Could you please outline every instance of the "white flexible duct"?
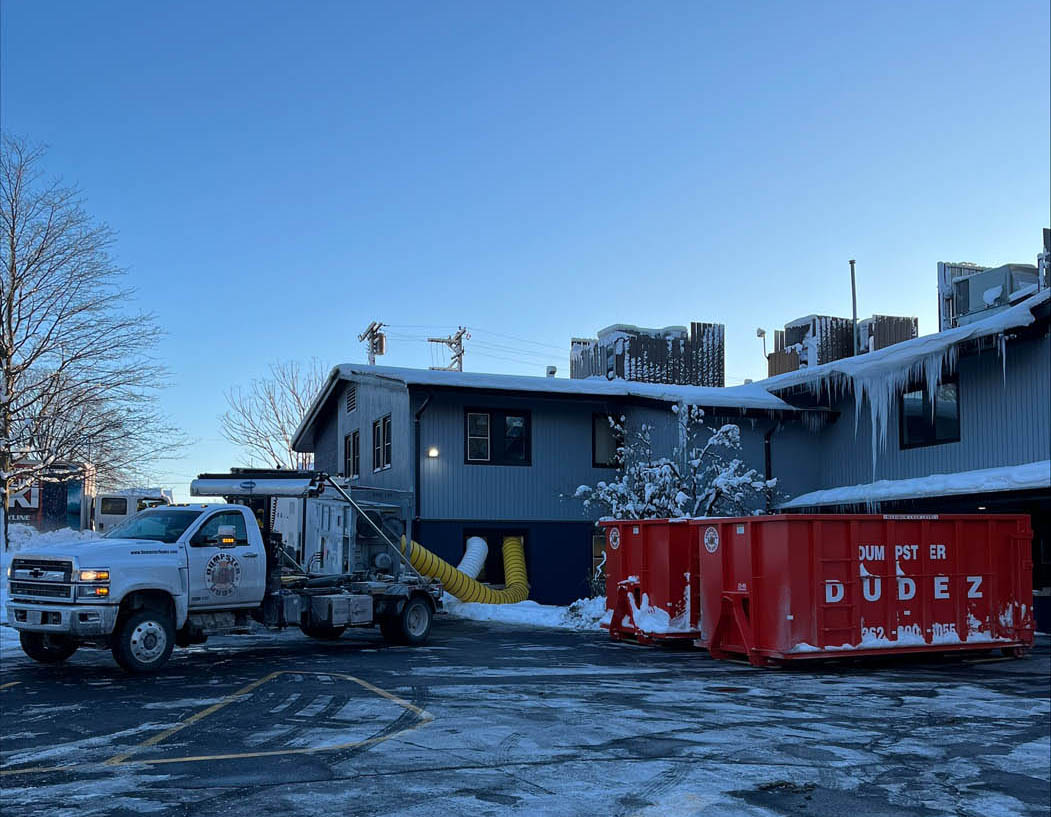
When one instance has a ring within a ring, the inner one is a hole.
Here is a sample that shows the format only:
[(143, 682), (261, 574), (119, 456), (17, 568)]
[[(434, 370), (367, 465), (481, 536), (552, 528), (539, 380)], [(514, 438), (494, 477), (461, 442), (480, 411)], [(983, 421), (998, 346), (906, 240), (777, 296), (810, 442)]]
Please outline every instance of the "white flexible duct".
[(466, 540), (466, 551), (457, 568), (460, 571), (466, 574), (473, 579), (477, 578), (486, 561), (488, 549), (485, 539), (474, 535)]

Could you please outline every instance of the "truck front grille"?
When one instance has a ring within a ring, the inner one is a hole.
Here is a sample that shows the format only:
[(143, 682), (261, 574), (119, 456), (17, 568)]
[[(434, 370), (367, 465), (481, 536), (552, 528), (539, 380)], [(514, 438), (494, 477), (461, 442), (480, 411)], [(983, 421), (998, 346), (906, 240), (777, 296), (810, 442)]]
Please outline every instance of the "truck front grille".
[(72, 562), (67, 560), (48, 560), (21, 558), (13, 558), (11, 565), (11, 576), (9, 591), (12, 598), (31, 600), (35, 598), (46, 600), (73, 600)]

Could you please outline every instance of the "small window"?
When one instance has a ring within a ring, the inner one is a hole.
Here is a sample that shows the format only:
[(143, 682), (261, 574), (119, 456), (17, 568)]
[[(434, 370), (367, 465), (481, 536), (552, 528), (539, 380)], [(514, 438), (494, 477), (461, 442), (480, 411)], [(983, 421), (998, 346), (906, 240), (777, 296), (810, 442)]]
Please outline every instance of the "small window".
[(343, 476), (350, 478), (357, 478), (360, 474), (360, 432), (356, 430), (344, 437), (344, 463)]
[(347, 387), (345, 401), (347, 413), (353, 412), (356, 408), (356, 384), (352, 384)]
[(620, 450), (623, 446), (623, 434), (612, 425), (610, 417), (604, 414), (594, 414), (593, 419), (592, 439), (593, 447), (593, 467), (600, 468), (613, 468), (619, 466), (620, 456)]
[(960, 441), (959, 390), (957, 382), (948, 382), (937, 385), (932, 401), (925, 388), (906, 392), (900, 399), (899, 414), (900, 448), (905, 449)]
[(127, 498), (107, 497), (101, 499), (100, 508), (100, 513), (104, 515), (126, 515), (128, 512), (128, 502)]
[(488, 462), (490, 458), (490, 417), (489, 413), (468, 412), (467, 417), (467, 459), (471, 462)]
[(206, 520), (194, 535), (191, 542), (192, 546), (217, 546), (219, 542), (219, 527), (230, 526), (234, 528), (235, 546), (248, 546), (248, 540), (244, 514), (234, 511), (228, 511), (215, 514)]
[(391, 435), (391, 416), (387, 415), (373, 423), (373, 470), (378, 471), (391, 467), (392, 446)]
[(465, 464), (485, 464), (527, 466), (531, 464), (531, 416), (529, 412), (493, 410), (489, 411), (467, 410), (465, 414)]

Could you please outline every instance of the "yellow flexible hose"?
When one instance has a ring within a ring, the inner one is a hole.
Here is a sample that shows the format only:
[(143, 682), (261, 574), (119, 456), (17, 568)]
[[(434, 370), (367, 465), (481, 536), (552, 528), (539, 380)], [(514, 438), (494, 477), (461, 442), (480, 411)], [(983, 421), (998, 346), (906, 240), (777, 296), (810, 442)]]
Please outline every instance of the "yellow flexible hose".
[[(529, 591), (522, 538), (517, 536), (504, 537), (502, 547), (506, 588), (498, 590), (491, 588), (472, 578), (413, 540), (409, 552), (409, 560), (413, 567), (423, 575), (440, 580), (447, 591), (461, 601), (491, 604), (512, 604), (528, 599)], [(406, 541), (404, 535), (401, 540), (401, 549), (405, 553)]]

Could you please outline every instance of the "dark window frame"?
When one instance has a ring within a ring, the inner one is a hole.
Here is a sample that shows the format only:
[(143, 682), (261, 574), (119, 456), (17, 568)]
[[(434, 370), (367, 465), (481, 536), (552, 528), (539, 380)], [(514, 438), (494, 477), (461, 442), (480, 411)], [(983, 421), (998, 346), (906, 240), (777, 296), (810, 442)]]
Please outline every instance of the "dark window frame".
[[(129, 503), (127, 497), (104, 497), (100, 500), (99, 507), (99, 513), (102, 515), (118, 515), (122, 516), (128, 514)], [(123, 509), (118, 511), (110, 509), (115, 504), (123, 503)]]
[[(592, 468), (616, 469), (620, 464), (616, 462), (617, 450), (623, 447), (624, 443), (623, 433), (614, 431), (609, 424), (610, 415), (597, 412), (592, 415)], [(599, 421), (605, 424), (613, 434), (615, 443), (614, 450), (614, 461), (607, 463), (600, 463), (597, 458), (597, 428)]]
[[(532, 412), (527, 409), (512, 409), (473, 407), (465, 407), (463, 423), (463, 460), (465, 465), (486, 466), (531, 467), (533, 463), (532, 456)], [(470, 414), (484, 414), (489, 416), (489, 456), (487, 460), (472, 459), (468, 457), (469, 449), (468, 422)], [(521, 417), (524, 421), (525, 458), (521, 460), (508, 458), (507, 453), (507, 444), (506, 425), (508, 417)]]
[[(955, 386), (956, 396), (956, 434), (952, 437), (938, 438), (936, 421), (937, 403), (937, 389), (935, 393), (932, 406), (925, 385), (914, 387), (907, 387), (898, 397), (898, 414), (899, 450), (909, 450), (961, 442), (962, 435), (962, 401), (958, 375), (939, 379), (938, 387), (950, 385)], [(905, 395), (917, 392), (922, 394), (924, 417), (930, 425), (931, 439), (906, 442)]]
[(355, 479), (360, 477), (360, 431), (356, 429), (344, 436), (343, 459), (343, 476), (346, 478)]
[(372, 425), (373, 431), (373, 472), (375, 473), (392, 468), (392, 429), (391, 414), (387, 414), (374, 421)]
[(210, 541), (202, 539), (203, 530), (214, 521), (226, 516), (231, 517), (235, 520), (233, 526), (235, 530), (235, 542), (233, 547), (247, 547), (250, 543), (245, 517), (243, 513), (236, 511), (226, 510), (211, 514), (201, 522), (189, 541), (190, 547), (214, 547), (218, 546)]

